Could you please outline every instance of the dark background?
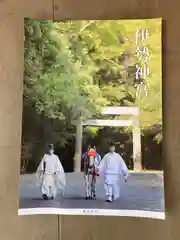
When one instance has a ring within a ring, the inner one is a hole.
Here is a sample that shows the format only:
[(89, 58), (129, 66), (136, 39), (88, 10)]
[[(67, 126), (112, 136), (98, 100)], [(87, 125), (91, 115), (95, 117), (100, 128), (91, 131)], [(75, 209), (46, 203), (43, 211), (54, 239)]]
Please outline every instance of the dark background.
[[(46, 150), (46, 145), (48, 142), (48, 136), (44, 132), (48, 125), (48, 122), (37, 115), (33, 109), (28, 109), (24, 106), (23, 117), (23, 131), (22, 138), (24, 143), (22, 147), (21, 166), (21, 173), (30, 172), (28, 173), (35, 172), (41, 160), (43, 155)], [(132, 156), (133, 152), (132, 136), (132, 132), (127, 132), (122, 128), (116, 128), (104, 127), (97, 132), (96, 136), (94, 136), (90, 133), (84, 129), (83, 138), (83, 145), (82, 152), (86, 151), (89, 144), (95, 145), (97, 150), (102, 157), (108, 152), (109, 146), (109, 142), (112, 141), (116, 144), (116, 151), (121, 154), (127, 165), (129, 169), (133, 170), (133, 160)], [(162, 133), (162, 125), (155, 125), (155, 126), (146, 130), (141, 132), (141, 139), (142, 165), (144, 170), (162, 170), (163, 165), (162, 148), (162, 141), (158, 142), (156, 138), (159, 133)], [(65, 172), (73, 172), (73, 161), (75, 145), (75, 138), (72, 138), (65, 146), (61, 146), (58, 142), (53, 142), (55, 148), (55, 152), (59, 157), (61, 161), (64, 168)], [(75, 132), (75, 127), (72, 131)]]

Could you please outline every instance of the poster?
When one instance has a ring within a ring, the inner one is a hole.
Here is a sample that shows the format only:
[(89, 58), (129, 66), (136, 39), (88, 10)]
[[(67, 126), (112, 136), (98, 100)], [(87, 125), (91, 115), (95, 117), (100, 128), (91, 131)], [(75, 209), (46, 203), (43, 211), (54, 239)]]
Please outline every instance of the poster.
[(163, 166), (164, 160), (162, 156), (163, 129), (162, 124), (162, 41), (161, 37), (162, 19), (122, 20), (67, 20), (61, 21), (24, 19), (24, 83), (21, 160), (18, 215), (47, 214), (84, 215), (126, 216), (165, 219)]

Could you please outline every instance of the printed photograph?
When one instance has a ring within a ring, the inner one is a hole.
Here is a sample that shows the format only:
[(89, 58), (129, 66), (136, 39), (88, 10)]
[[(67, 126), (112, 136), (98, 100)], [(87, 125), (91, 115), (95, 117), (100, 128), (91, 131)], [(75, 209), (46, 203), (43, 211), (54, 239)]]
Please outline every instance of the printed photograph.
[(163, 168), (164, 162), (162, 155), (163, 147), (162, 102), (162, 18), (156, 19), (126, 20), (64, 20), (60, 21), (24, 19), (24, 78), (23, 101), (22, 137), (18, 215), (46, 214), (124, 216), (165, 219), (164, 188)]

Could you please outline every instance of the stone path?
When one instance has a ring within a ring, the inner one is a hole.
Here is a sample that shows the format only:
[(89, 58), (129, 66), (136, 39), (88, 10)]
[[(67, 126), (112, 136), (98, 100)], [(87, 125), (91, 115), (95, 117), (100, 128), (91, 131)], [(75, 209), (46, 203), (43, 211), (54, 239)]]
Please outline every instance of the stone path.
[(97, 199), (89, 201), (84, 200), (84, 194), (85, 192), (83, 178), (83, 173), (66, 173), (66, 179), (67, 183), (64, 197), (58, 195), (56, 200), (44, 201), (41, 198), (41, 194), (39, 189), (35, 183), (35, 178), (34, 174), (26, 175), (21, 176), (20, 185), (20, 208), (39, 208), (43, 207), (58, 208), (82, 208), (117, 209), (142, 210), (151, 211), (164, 212), (164, 196), (163, 181), (163, 177), (161, 173), (135, 173), (131, 172), (127, 184), (121, 179), (121, 198), (111, 204), (104, 202), (104, 189), (102, 181), (98, 177), (97, 184)]

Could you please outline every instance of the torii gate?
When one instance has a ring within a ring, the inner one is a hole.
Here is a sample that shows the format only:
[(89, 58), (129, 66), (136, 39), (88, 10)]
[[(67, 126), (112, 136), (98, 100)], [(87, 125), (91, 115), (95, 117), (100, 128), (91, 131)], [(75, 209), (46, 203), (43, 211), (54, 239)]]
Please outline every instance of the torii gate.
[(99, 119), (83, 120), (79, 119), (76, 123), (76, 142), (74, 160), (74, 171), (76, 172), (80, 172), (81, 170), (81, 162), (82, 148), (83, 126), (104, 126), (117, 127), (132, 126), (133, 142), (133, 156), (134, 170), (140, 170), (142, 169), (141, 158), (141, 137), (139, 121), (140, 109), (137, 107), (106, 107), (102, 113), (102, 115), (116, 115), (114, 116), (123, 115), (131, 115), (131, 118), (127, 120), (105, 120)]

